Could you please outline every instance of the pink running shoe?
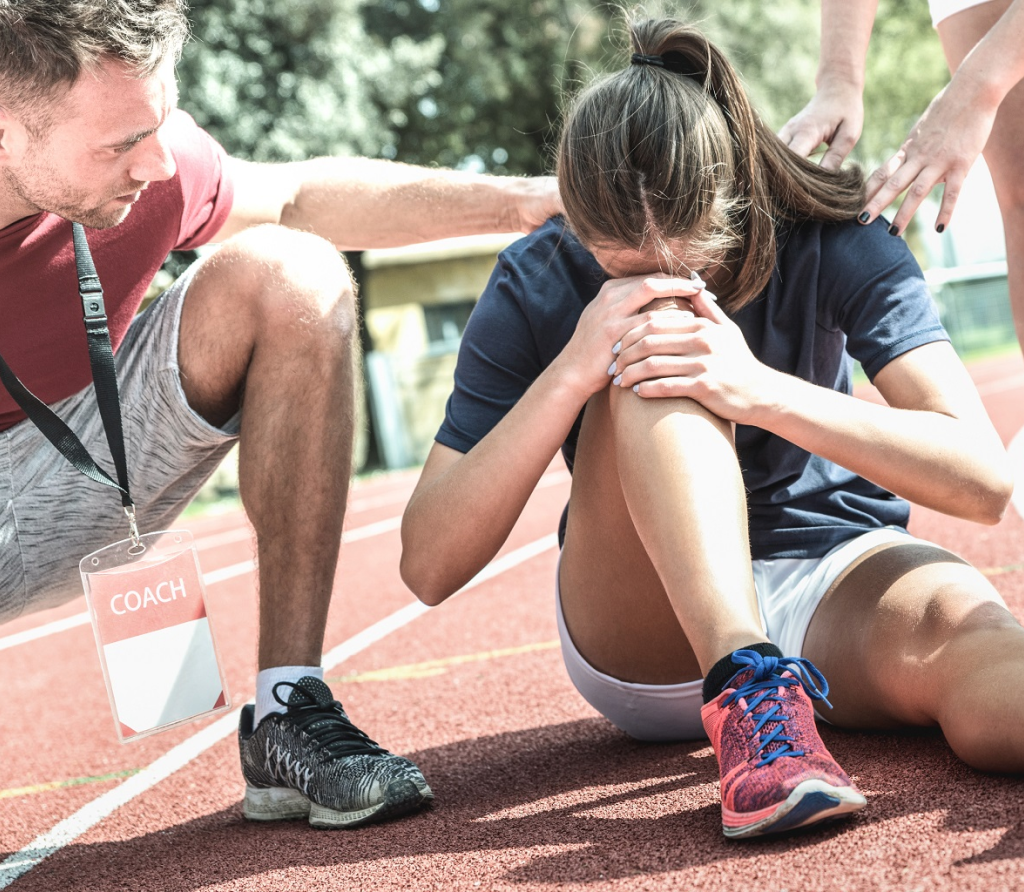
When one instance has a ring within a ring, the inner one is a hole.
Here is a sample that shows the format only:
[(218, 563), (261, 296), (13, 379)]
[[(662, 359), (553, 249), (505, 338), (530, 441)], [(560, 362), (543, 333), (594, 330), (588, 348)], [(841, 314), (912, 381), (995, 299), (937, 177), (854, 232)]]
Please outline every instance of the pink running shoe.
[(720, 695), (702, 707), (702, 720), (720, 766), (723, 831), (729, 838), (743, 838), (783, 832), (856, 811), (866, 806), (866, 800), (822, 743), (815, 725), (812, 699), (827, 702), (828, 685), (823, 675), (807, 659), (766, 657), (748, 649), (732, 653), (733, 662), (751, 667), (737, 672)]

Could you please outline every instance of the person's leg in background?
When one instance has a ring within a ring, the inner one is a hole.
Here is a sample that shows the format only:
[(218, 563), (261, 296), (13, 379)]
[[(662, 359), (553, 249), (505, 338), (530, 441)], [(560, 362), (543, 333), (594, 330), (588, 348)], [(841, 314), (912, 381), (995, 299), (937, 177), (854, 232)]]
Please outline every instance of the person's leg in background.
[[(1024, 155), (1021, 148), (1024, 144), (1024, 81), (1012, 88), (1001, 104), (983, 155), (990, 171), (1001, 212), (1005, 232), (1009, 293), (1019, 343), (1024, 346)], [(1010, 5), (1010, 0), (991, 0), (956, 13), (938, 22), (937, 29), (950, 70), (955, 71), (969, 52), (999, 19)]]

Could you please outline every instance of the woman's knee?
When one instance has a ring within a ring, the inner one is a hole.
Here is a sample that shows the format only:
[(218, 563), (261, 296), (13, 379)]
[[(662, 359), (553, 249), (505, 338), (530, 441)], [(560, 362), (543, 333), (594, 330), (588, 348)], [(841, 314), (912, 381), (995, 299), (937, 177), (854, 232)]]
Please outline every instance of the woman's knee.
[(949, 744), (958, 757), (974, 768), (989, 771), (1024, 771), (1024, 743), (1019, 733), (1024, 710), (1018, 693), (1024, 683), (1024, 630), (1008, 612), (1002, 615), (992, 610), (989, 622), (959, 632), (954, 637), (941, 670), (947, 682), (939, 703), (937, 719)]

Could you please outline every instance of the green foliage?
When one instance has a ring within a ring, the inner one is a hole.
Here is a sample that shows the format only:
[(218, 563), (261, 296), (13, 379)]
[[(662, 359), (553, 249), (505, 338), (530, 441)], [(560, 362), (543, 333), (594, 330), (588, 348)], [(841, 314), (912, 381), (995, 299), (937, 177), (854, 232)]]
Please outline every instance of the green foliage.
[[(499, 173), (538, 173), (547, 171), (562, 105), (593, 72), (625, 64), (621, 11), (615, 5), (563, 0), (196, 0), (192, 9), (195, 38), (179, 66), (183, 105), (234, 154), (258, 160), (293, 160), (321, 154), (366, 154), (418, 163), (469, 167)], [(684, 4), (663, 4), (659, 9), (696, 20), (733, 60), (765, 120), (776, 130), (813, 95), (819, 43), (819, 0), (693, 0)], [(867, 65), (865, 132), (854, 156), (869, 168), (890, 155), (902, 142), (910, 127), (948, 78), (924, 0), (881, 0)]]
[(879, 7), (868, 56), (867, 76), (864, 94), (866, 114), (864, 133), (856, 155), (868, 167), (873, 168), (888, 158), (900, 147), (913, 125), (936, 95), (949, 82), (949, 74), (937, 35), (932, 27), (927, 3), (920, 0), (908, 3), (903, 0), (880, 0)]
[(363, 8), (367, 29), (386, 40), (402, 33), (430, 34), (443, 40), (444, 49), (437, 68), (437, 79), (428, 91), (408, 102), (392, 120), (398, 123), (395, 153), (402, 160), (481, 169), (497, 173), (544, 173), (557, 132), (557, 119), (562, 96), (577, 87), (584, 69), (599, 62), (605, 50), (610, 14), (609, 8), (563, 0), (385, 0)]
[(376, 156), (393, 140), (392, 125), (383, 109), (399, 107), (413, 95), (427, 91), (442, 46), (437, 38), (400, 36), (386, 44), (365, 34), (359, 13), (364, 0), (209, 0), (192, 4), (194, 40), (186, 47), (179, 69), (181, 104), (233, 154), (255, 160), (296, 160), (323, 154), (363, 154)]
[(813, 93), (819, 42), (818, 0), (774, 0), (770, 4), (757, 0), (697, 0), (691, 3), (688, 15), (726, 55), (739, 72), (753, 103), (767, 123), (777, 130), (810, 99)]
[[(814, 93), (820, 41), (820, 0), (707, 0), (691, 3), (692, 14), (710, 36), (725, 51), (741, 73), (752, 99), (765, 119), (776, 131), (805, 105)], [(949, 80), (939, 41), (932, 27), (926, 1), (880, 0), (867, 60), (864, 133), (852, 157), (870, 170), (894, 153), (929, 102)]]

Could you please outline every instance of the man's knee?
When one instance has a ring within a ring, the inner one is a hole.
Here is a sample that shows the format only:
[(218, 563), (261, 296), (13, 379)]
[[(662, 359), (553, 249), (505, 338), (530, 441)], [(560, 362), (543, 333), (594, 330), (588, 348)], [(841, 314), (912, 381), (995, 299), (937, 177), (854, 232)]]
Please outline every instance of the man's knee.
[(316, 235), (280, 226), (266, 225), (246, 230), (224, 243), (210, 261), (237, 281), (234, 290), (245, 300), (253, 301), (262, 322), (287, 328), (298, 326), (314, 331), (325, 326), (349, 335), (354, 331), (356, 316), (355, 298), (356, 286), (344, 259), (330, 243)]

